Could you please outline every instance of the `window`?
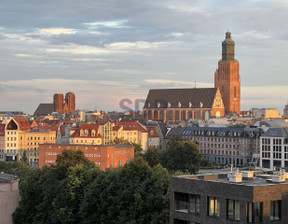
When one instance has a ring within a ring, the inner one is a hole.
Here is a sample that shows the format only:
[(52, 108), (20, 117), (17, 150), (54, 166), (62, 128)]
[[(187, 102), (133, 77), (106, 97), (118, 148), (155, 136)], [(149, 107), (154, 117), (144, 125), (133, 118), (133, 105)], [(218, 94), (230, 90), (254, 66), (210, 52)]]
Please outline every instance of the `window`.
[(189, 212), (192, 213), (200, 214), (200, 196), (198, 195), (190, 195), (189, 201), (190, 203)]
[(189, 199), (188, 194), (184, 193), (175, 192), (174, 195), (174, 207), (175, 211), (186, 213), (188, 213), (188, 205), (189, 207), (188, 201)]
[(237, 200), (229, 200), (228, 198), (227, 203), (227, 219), (232, 220), (240, 220), (240, 202)]
[(236, 86), (234, 86), (234, 98), (236, 98)]
[(281, 216), (281, 201), (271, 201), (270, 206), (270, 220), (280, 220)]
[(182, 220), (178, 219), (174, 219), (173, 223), (176, 224), (200, 224), (198, 222), (190, 221)]
[(247, 222), (250, 223), (258, 223), (262, 222), (262, 217), (263, 203), (261, 202), (253, 203), (249, 202), (248, 201), (246, 210)]
[(220, 214), (220, 203), (219, 198), (213, 197), (208, 197), (208, 215), (211, 216), (218, 216), (219, 218)]

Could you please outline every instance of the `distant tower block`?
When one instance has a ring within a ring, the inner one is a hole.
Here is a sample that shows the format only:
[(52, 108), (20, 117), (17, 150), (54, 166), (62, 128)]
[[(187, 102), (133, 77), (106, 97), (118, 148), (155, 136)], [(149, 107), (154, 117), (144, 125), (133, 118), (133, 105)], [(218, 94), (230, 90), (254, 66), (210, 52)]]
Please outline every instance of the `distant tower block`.
[(75, 110), (75, 94), (71, 92), (67, 92), (69, 93), (66, 93), (65, 97), (65, 101), (68, 107), (69, 112), (74, 112)]
[(288, 116), (288, 102), (285, 106), (283, 113), (284, 116)]
[(225, 113), (228, 114), (233, 113), (240, 114), (240, 84), (239, 65), (238, 61), (234, 59), (234, 50), (235, 44), (231, 37), (231, 33), (227, 31), (226, 35), (226, 39), (222, 43), (222, 59), (218, 63), (218, 68), (215, 72), (214, 87), (220, 89), (224, 104), (225, 108)]
[(63, 106), (64, 98), (63, 94), (62, 94), (56, 93), (58, 94), (54, 94), (53, 100), (54, 108), (54, 112), (57, 112), (61, 114), (63, 113)]

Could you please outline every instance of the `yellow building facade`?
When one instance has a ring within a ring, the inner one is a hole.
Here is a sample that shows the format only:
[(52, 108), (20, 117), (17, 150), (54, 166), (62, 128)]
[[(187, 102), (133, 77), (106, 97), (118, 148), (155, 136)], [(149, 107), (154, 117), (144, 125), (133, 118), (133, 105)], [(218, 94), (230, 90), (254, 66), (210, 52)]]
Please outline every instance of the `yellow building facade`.
[(18, 118), (12, 118), (7, 124), (5, 130), (5, 147), (4, 151), (5, 155), (5, 161), (14, 161), (21, 160), (26, 151), (27, 160), (30, 164), (37, 163), (39, 159), (39, 144), (50, 143), (56, 143), (56, 132), (57, 128), (52, 128), (55, 130), (50, 130), (46, 128), (45, 130), (35, 129), (31, 129), (30, 124), (23, 116)]

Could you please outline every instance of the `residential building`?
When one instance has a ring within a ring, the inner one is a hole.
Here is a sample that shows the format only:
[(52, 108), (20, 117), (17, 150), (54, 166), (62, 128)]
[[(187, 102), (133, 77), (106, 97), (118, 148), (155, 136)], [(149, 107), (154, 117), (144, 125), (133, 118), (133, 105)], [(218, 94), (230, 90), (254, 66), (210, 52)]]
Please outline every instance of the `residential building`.
[(188, 127), (180, 133), (185, 138), (198, 143), (200, 153), (202, 154), (202, 158), (208, 159), (212, 162), (218, 164), (233, 164), (239, 166), (247, 166), (252, 160), (254, 154), (259, 154), (259, 138), (262, 132), (260, 128), (233, 127), (226, 128), (204, 127)]
[(252, 116), (255, 118), (262, 119), (266, 119), (281, 118), (281, 117), (278, 110), (273, 108), (263, 108), (257, 109), (259, 108), (253, 108), (252, 111)]
[(7, 224), (11, 224), (13, 223), (12, 219), (12, 215), (18, 206), (20, 197), (18, 187), (19, 179), (14, 176), (15, 175), (10, 175), (2, 173), (0, 173), (0, 223)]
[(283, 113), (284, 116), (288, 117), (288, 103), (287, 103), (284, 108)]
[(143, 150), (147, 150), (148, 146), (148, 134), (147, 130), (145, 126), (136, 121), (128, 121), (126, 122), (112, 122), (112, 128), (113, 126), (112, 135), (112, 140), (113, 142), (116, 138), (133, 143), (140, 144)]
[(38, 152), (39, 148), (39, 144), (48, 143), (55, 143), (56, 139), (56, 135), (57, 127), (50, 127), (32, 128), (29, 122), (26, 118), (22, 117), (17, 117), (12, 119), (6, 124), (5, 131), (5, 146), (4, 150), (5, 156), (5, 161), (12, 161), (21, 160), (24, 153), (25, 152), (29, 163), (33, 165), (35, 163), (37, 166), (39, 156)]
[(72, 151), (80, 150), (84, 152), (86, 158), (95, 163), (96, 166), (103, 170), (107, 168), (115, 168), (121, 166), (130, 161), (134, 159), (134, 147), (130, 145), (89, 145), (69, 144), (65, 145), (61, 144), (41, 144), (39, 151), (39, 168), (43, 167), (44, 165), (48, 165), (55, 164), (57, 157), (63, 150), (74, 150)]
[[(70, 137), (70, 144), (74, 144), (95, 145), (100, 145), (104, 144), (104, 141), (100, 132), (101, 127), (100, 126), (102, 125), (95, 124), (91, 124), (85, 123), (80, 126), (80, 127), (75, 129), (74, 131), (72, 128), (72, 133)], [(102, 130), (102, 134), (104, 133)]]
[(138, 122), (106, 122), (102, 121), (94, 124), (90, 124), (86, 123), (82, 124), (79, 128), (71, 129), (70, 143), (73, 144), (99, 145), (108, 145), (115, 142), (125, 143), (126, 142), (140, 144), (145, 151), (148, 147), (148, 133), (145, 127)]
[(5, 125), (7, 124), (0, 124), (0, 161), (5, 161)]
[(156, 127), (147, 127), (148, 135), (148, 148), (150, 147), (159, 149), (160, 147), (160, 137), (156, 129)]
[(283, 171), (275, 173), (271, 175), (258, 172), (249, 171), (243, 172), (236, 171), (231, 173), (222, 173), (176, 176), (171, 178), (170, 203), (170, 224), (209, 224), (222, 223), (228, 224), (239, 223), (243, 224), (250, 223), (255, 223), (272, 224), (270, 223), (284, 224), (288, 223), (288, 215), (287, 211), (288, 201), (288, 189), (287, 174)]
[(288, 168), (288, 128), (274, 128), (270, 127), (260, 138), (260, 167), (264, 168), (273, 169), (275, 168), (273, 167), (281, 168), (279, 167), (285, 168), (283, 167)]

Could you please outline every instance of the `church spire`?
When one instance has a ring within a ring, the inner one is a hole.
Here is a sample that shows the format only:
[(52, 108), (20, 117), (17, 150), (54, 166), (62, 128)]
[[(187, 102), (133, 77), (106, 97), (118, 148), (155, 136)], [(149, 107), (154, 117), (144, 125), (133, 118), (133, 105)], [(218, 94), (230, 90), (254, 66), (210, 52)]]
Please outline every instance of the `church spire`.
[(226, 38), (222, 43), (222, 60), (234, 60), (234, 48), (235, 44), (233, 40), (231, 38), (231, 34), (228, 30), (226, 33)]

